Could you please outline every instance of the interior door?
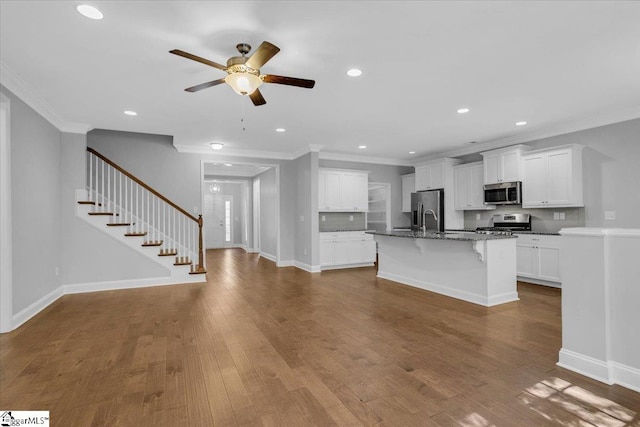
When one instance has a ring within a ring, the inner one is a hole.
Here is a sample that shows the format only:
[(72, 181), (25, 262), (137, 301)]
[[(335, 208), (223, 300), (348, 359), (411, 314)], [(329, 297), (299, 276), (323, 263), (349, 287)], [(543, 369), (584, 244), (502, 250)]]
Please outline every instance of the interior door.
[(211, 249), (229, 247), (233, 245), (232, 230), (232, 197), (220, 195), (205, 195), (205, 234), (206, 248)]

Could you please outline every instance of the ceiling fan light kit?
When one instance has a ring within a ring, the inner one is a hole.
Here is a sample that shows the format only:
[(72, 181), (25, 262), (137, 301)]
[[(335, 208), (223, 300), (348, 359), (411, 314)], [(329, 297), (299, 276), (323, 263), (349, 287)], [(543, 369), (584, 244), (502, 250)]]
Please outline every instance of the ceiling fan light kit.
[(251, 51), (251, 46), (246, 43), (241, 43), (235, 46), (242, 56), (228, 58), (226, 67), (214, 62), (177, 49), (171, 50), (170, 53), (190, 59), (221, 70), (227, 72), (227, 77), (203, 83), (184, 90), (188, 92), (196, 92), (206, 88), (226, 83), (237, 93), (244, 96), (248, 95), (255, 106), (263, 105), (267, 103), (258, 88), (264, 83), (272, 83), (307, 88), (313, 88), (316, 81), (289, 77), (270, 75), (261, 75), (260, 68), (281, 50), (278, 47), (264, 40), (256, 51), (249, 57), (245, 56)]

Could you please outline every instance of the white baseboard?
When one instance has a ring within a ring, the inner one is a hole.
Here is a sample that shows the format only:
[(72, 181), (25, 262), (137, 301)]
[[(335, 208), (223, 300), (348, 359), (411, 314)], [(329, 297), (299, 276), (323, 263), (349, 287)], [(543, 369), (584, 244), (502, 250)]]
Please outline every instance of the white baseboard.
[(610, 374), (613, 379), (614, 383), (630, 389), (640, 393), (640, 369), (625, 365), (615, 362), (609, 362), (610, 368)]
[(545, 280), (537, 279), (521, 276), (517, 276), (517, 280), (519, 281), (540, 285), (557, 288), (562, 288), (561, 283), (547, 281)]
[(594, 379), (609, 385), (613, 384), (609, 374), (608, 364), (604, 361), (569, 350), (562, 348), (559, 353), (559, 360), (557, 363), (558, 366), (565, 368)]
[(269, 254), (265, 252), (260, 252), (260, 257), (262, 257), (275, 263), (277, 260), (276, 256)]
[(321, 272), (320, 266), (318, 265), (314, 266), (304, 263), (298, 261), (294, 261), (293, 264), (295, 267), (311, 273), (314, 273)]
[(277, 267), (290, 267), (295, 265), (293, 260), (280, 260), (282, 261), (278, 261), (276, 264)]
[(465, 301), (488, 307), (496, 305), (519, 300), (517, 292), (512, 292), (495, 296), (490, 298), (480, 295), (426, 282), (390, 273), (380, 272), (379, 270), (377, 277), (393, 281), (451, 297)]
[(169, 278), (165, 277), (161, 277), (157, 278), (151, 278), (127, 280), (113, 281), (97, 282), (74, 284), (63, 284), (64, 294), (71, 294), (95, 292), (114, 290), (129, 289), (146, 287), (172, 285), (180, 283), (171, 282)]
[(12, 316), (12, 321), (11, 330), (15, 330), (23, 324), (42, 311), (58, 299), (64, 295), (64, 290), (63, 286), (60, 286), (16, 314)]
[(260, 251), (259, 249), (253, 248), (247, 248), (246, 251), (248, 253), (259, 253)]
[(343, 269), (352, 268), (369, 267), (374, 266), (374, 263), (354, 263), (352, 264), (328, 265), (319, 266), (319, 267), (321, 271), (328, 270)]

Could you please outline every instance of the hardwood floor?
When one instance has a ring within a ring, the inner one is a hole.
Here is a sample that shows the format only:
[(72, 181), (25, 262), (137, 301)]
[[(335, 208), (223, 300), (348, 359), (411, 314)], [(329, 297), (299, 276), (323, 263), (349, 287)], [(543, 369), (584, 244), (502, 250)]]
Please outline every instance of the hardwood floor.
[(486, 308), (376, 278), (373, 267), (311, 274), (294, 268), (276, 268), (273, 263), (241, 250), (216, 250), (207, 252), (208, 283), (67, 295), (17, 330), (0, 336), (0, 410), (49, 410), (53, 426), (155, 426), (270, 425), (489, 426), (595, 425), (602, 426), (640, 426), (640, 394), (618, 386), (611, 387), (555, 366), (561, 344), (560, 292), (556, 289), (519, 283), (521, 301), (490, 308)]

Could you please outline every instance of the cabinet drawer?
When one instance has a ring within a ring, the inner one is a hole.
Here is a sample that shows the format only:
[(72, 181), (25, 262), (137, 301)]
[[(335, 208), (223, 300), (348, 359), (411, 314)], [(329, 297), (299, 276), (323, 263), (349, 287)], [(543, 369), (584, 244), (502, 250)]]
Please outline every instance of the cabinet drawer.
[(560, 236), (552, 235), (546, 235), (524, 234), (517, 234), (518, 238), (517, 239), (516, 244), (524, 245), (528, 245), (541, 246), (560, 249)]

